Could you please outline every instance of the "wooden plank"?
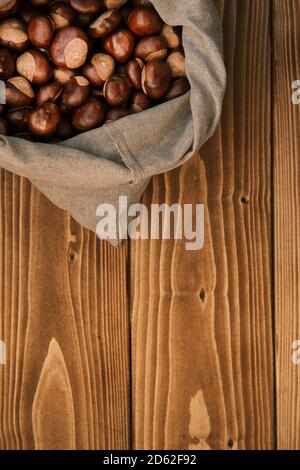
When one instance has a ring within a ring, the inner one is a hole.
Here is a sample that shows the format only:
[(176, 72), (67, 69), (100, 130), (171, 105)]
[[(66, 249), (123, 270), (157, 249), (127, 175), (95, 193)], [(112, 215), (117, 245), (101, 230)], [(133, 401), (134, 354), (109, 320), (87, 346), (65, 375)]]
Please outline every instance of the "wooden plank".
[(56, 208), (26, 181), (3, 171), (1, 175), (0, 278), (1, 306), (0, 329), (0, 339), (7, 342), (7, 364), (0, 366), (0, 448), (7, 449), (126, 449), (130, 446), (130, 424), (129, 339), (127, 288), (127, 269), (128, 249), (126, 244), (118, 250), (96, 240), (95, 236), (75, 223), (67, 214)]
[(300, 144), (299, 124), (300, 120), (300, 105), (292, 103), (293, 82), (300, 79), (300, 47), (299, 43), (300, 31), (300, 0), (275, 0), (273, 10), (274, 34), (274, 141), (274, 189), (275, 221), (275, 291), (276, 334), (277, 394), (277, 401), (278, 445), (279, 449), (300, 449), (300, 365), (292, 363), (292, 352), (296, 353), (297, 361), (297, 349), (293, 350), (292, 346), (295, 341), (300, 339), (300, 189), (300, 164), (299, 160)]
[(201, 158), (196, 156), (182, 168), (164, 176), (156, 178), (144, 197), (144, 203), (205, 203), (205, 245), (202, 251), (185, 251), (185, 241), (147, 240), (133, 242), (131, 246), (132, 260), (132, 352), (134, 447), (140, 449), (269, 449), (274, 447), (274, 390), (272, 327), (271, 256), (272, 246), (270, 197), (271, 193), (270, 102), (271, 79), (270, 46), (270, 0), (218, 0), (217, 5), (223, 16), (225, 35), (225, 54), (229, 77), (229, 81), (222, 122), (215, 137), (201, 153)]

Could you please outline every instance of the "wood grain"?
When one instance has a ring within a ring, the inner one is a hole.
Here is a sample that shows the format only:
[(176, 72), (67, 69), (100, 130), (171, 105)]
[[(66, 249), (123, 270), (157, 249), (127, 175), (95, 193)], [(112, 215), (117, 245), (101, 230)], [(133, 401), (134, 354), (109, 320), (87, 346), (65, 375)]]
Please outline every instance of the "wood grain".
[(1, 171), (0, 280), (1, 307), (0, 336), (7, 344), (7, 364), (0, 367), (1, 400), (0, 411), (0, 445), (2, 449), (127, 449), (130, 442), (129, 326), (127, 294), (127, 276), (128, 250), (126, 244), (119, 250), (96, 240), (95, 236), (75, 223), (67, 214), (56, 208), (26, 181)]
[(275, 0), (273, 9), (274, 71), (274, 174), (275, 256), (275, 282), (276, 344), (277, 384), (277, 432), (279, 449), (300, 449), (300, 427), (299, 423), (300, 415), (300, 365), (292, 364), (293, 342), (300, 339), (300, 192), (300, 165), (299, 161), (300, 143), (299, 125), (300, 119), (300, 104), (292, 104), (293, 82), (300, 79), (300, 46), (299, 42), (300, 34), (300, 0)]
[(132, 243), (132, 351), (134, 446), (139, 449), (269, 449), (275, 446), (274, 413), (274, 398), (271, 253), (272, 249), (270, 196), (271, 192), (271, 147), (270, 142), (271, 120), (270, 2), (266, 0), (221, 0), (216, 3), (223, 16), (225, 40), (225, 52), (229, 81), (222, 122), (214, 139), (207, 144), (200, 156), (196, 156), (181, 169), (155, 179), (144, 197), (144, 203), (205, 203), (205, 248), (200, 251), (185, 251), (185, 241), (145, 240)]

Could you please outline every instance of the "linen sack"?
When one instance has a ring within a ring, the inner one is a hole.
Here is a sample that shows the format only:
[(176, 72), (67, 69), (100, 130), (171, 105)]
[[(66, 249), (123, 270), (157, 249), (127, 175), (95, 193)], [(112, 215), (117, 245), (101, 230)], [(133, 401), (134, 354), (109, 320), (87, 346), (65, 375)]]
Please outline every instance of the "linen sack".
[(181, 165), (196, 153), (199, 149), (213, 134), (219, 121), (226, 82), (226, 75), (222, 53), (222, 34), (220, 21), (212, 0), (151, 0), (154, 6), (164, 21), (173, 26), (183, 25), (183, 46), (185, 51), (187, 75), (192, 89), (185, 95), (138, 114), (128, 116), (120, 120), (76, 136), (59, 144), (36, 143), (9, 136), (0, 136), (0, 167), (27, 178), (53, 202), (58, 206), (70, 212), (74, 219), (85, 227), (95, 231), (99, 218), (96, 214), (97, 207), (102, 204), (112, 204), (118, 211), (119, 195), (127, 196), (129, 205), (138, 202), (152, 176), (165, 172)]

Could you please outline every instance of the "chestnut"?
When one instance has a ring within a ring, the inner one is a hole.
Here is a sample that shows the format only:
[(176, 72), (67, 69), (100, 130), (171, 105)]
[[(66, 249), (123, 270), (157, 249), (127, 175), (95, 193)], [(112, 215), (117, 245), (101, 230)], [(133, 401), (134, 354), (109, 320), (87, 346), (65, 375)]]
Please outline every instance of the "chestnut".
[(53, 21), (56, 29), (58, 30), (69, 26), (75, 21), (75, 13), (71, 6), (61, 1), (55, 3), (50, 6), (49, 14)]
[(56, 102), (57, 100), (60, 96), (63, 90), (63, 88), (61, 84), (57, 82), (53, 82), (45, 85), (40, 88), (37, 93), (36, 98), (36, 105), (40, 105), (46, 102)]
[(180, 47), (182, 43), (182, 28), (180, 27), (174, 27), (167, 24), (164, 24), (164, 25), (161, 31), (161, 35), (165, 38), (167, 42), (168, 48), (173, 49)]
[(123, 76), (118, 76), (116, 75), (111, 77), (105, 82), (103, 90), (104, 97), (108, 104), (114, 107), (118, 107), (124, 105), (128, 101), (130, 94), (131, 90), (131, 86), (130, 82), (127, 77)]
[(0, 79), (6, 79), (12, 76), (15, 70), (15, 59), (13, 55), (9, 50), (4, 48), (0, 48)]
[(34, 98), (34, 92), (28, 80), (24, 77), (16, 76), (17, 77), (12, 77), (7, 80), (6, 85), (6, 105), (13, 107), (18, 107), (27, 106), (31, 104)]
[(184, 55), (183, 50), (178, 50), (171, 52), (167, 58), (167, 62), (169, 65), (171, 69), (172, 75), (172, 77), (186, 77), (185, 59)]
[(137, 113), (145, 110), (151, 107), (151, 101), (149, 97), (147, 95), (140, 91), (134, 91), (132, 96), (131, 105), (131, 109), (133, 113)]
[(163, 23), (160, 17), (156, 11), (153, 7), (141, 6), (134, 9), (131, 13), (128, 20), (128, 27), (135, 35), (143, 37), (143, 36), (154, 35), (160, 33)]
[(128, 1), (129, 0), (104, 0), (104, 5), (106, 8), (107, 9), (119, 9), (125, 5)]
[(90, 24), (89, 29), (89, 33), (91, 37), (96, 38), (103, 37), (111, 33), (117, 29), (120, 24), (122, 20), (121, 15), (117, 9), (112, 9), (105, 12), (98, 18)]
[(45, 56), (39, 51), (35, 49), (31, 49), (18, 57), (16, 64), (17, 70), (19, 74), (26, 78), (31, 82), (38, 85), (42, 85), (46, 83), (51, 79), (53, 74), (53, 70), (49, 62)]
[(153, 36), (148, 36), (140, 40), (137, 44), (135, 50), (135, 56), (148, 62), (154, 59), (162, 59), (166, 57), (167, 53), (167, 42), (163, 37), (156, 35)]
[(168, 101), (172, 99), (174, 99), (185, 94), (186, 93), (190, 90), (190, 84), (187, 78), (181, 78), (172, 83), (167, 93), (164, 97), (164, 101)]
[(52, 19), (48, 16), (44, 16), (40, 15), (41, 16), (34, 16), (30, 21), (28, 27), (28, 37), (32, 44), (38, 48), (44, 48), (44, 49), (48, 48), (51, 42), (54, 32), (54, 24)]
[(80, 13), (87, 14), (92, 14), (97, 13), (100, 9), (102, 5), (102, 0), (69, 0), (70, 3), (73, 9)]
[(0, 18), (2, 18), (13, 15), (17, 10), (19, 5), (19, 0), (2, 0), (0, 6)]
[(53, 103), (44, 103), (36, 108), (29, 112), (27, 120), (28, 128), (31, 133), (39, 136), (46, 137), (50, 136), (54, 134), (59, 124), (60, 120), (60, 115), (58, 107)]
[(91, 59), (90, 63), (86, 64), (83, 69), (83, 74), (89, 81), (93, 87), (97, 87), (103, 85), (106, 80), (114, 73), (115, 66), (115, 62), (113, 58), (109, 55), (100, 53), (94, 55)]
[(9, 135), (10, 131), (10, 127), (8, 123), (4, 118), (0, 117), (0, 135)]
[(65, 85), (75, 74), (76, 73), (72, 70), (65, 68), (56, 68), (58, 69), (54, 69), (53, 76), (54, 74), (54, 80), (59, 83), (63, 85)]
[(84, 132), (97, 127), (101, 125), (104, 121), (106, 112), (106, 108), (104, 104), (98, 99), (94, 97), (91, 97), (82, 105), (74, 110), (72, 118), (72, 122), (73, 126), (76, 130), (80, 132)]
[(134, 88), (138, 89), (139, 91), (142, 87), (141, 84), (141, 80), (142, 70), (144, 66), (144, 64), (142, 60), (137, 58), (137, 59), (130, 60), (126, 66), (125, 71), (125, 72), (127, 76), (131, 82)]
[(15, 51), (20, 51), (24, 49), (28, 44), (28, 37), (25, 26), (20, 20), (16, 19), (8, 19), (0, 23), (0, 44), (9, 48)]
[(108, 123), (113, 122), (127, 116), (131, 114), (130, 110), (128, 108), (118, 107), (119, 108), (114, 108), (108, 111), (107, 115), (106, 113), (106, 118), (105, 123)]
[(81, 67), (85, 63), (88, 52), (88, 38), (85, 32), (78, 27), (70, 26), (65, 28), (64, 28), (56, 33), (50, 47), (50, 52), (51, 58), (55, 65), (59, 67), (65, 67), (71, 69), (75, 69)]
[(168, 64), (160, 60), (153, 60), (144, 66), (142, 73), (142, 88), (144, 92), (148, 96), (153, 99), (159, 99), (163, 97), (167, 92), (170, 86), (171, 80), (171, 70)]
[(79, 106), (85, 102), (89, 94), (90, 90), (90, 86), (89, 82), (85, 77), (81, 76), (76, 76), (71, 78), (69, 82), (66, 84), (62, 94), (62, 103), (68, 107), (75, 107)]
[(117, 62), (127, 62), (133, 53), (134, 49), (134, 37), (132, 33), (128, 30), (124, 29), (120, 29), (119, 31), (113, 33), (105, 40), (104, 45), (105, 50), (111, 55), (112, 55)]
[(28, 115), (31, 110), (32, 109), (28, 107), (24, 107), (22, 108), (14, 108), (10, 110), (7, 112), (6, 117), (9, 122), (16, 133), (24, 132), (25, 131), (27, 127), (27, 123)]

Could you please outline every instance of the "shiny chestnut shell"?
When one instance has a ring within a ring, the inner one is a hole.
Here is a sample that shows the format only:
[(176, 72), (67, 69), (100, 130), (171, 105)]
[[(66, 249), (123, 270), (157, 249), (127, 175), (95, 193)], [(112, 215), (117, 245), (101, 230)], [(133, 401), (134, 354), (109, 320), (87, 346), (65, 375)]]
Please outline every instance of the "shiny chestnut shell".
[(132, 33), (128, 30), (124, 29), (121, 29), (111, 34), (104, 42), (104, 47), (108, 54), (112, 55), (116, 61), (122, 63), (127, 62), (132, 55), (134, 50), (134, 37)]
[(59, 67), (64, 67), (74, 69), (81, 67), (85, 63), (89, 49), (88, 45), (89, 41), (87, 35), (82, 29), (72, 26), (64, 28), (56, 33), (50, 47), (50, 52), (51, 58), (55, 65)]
[(29, 131), (35, 135), (43, 137), (48, 137), (54, 134), (59, 124), (60, 120), (60, 114), (58, 108), (55, 104), (51, 103), (45, 103), (31, 111), (28, 115), (27, 122)]
[(146, 6), (141, 6), (134, 9), (129, 16), (128, 21), (128, 26), (131, 31), (136, 35), (142, 37), (150, 35), (154, 35), (160, 33), (163, 23), (160, 17), (154, 8)]
[(171, 69), (167, 63), (159, 60), (153, 60), (145, 65), (142, 72), (142, 86), (144, 93), (153, 99), (159, 99), (163, 97), (168, 91), (170, 86), (171, 80)]
[(75, 129), (80, 132), (84, 132), (97, 127), (101, 125), (104, 121), (106, 112), (106, 108), (104, 104), (97, 98), (91, 96), (85, 103), (74, 110), (72, 118), (72, 124)]
[(41, 15), (39, 16), (34, 16), (30, 21), (28, 27), (28, 37), (32, 44), (38, 48), (44, 48), (44, 49), (48, 48), (51, 42), (54, 32), (54, 23), (50, 16)]
[(92, 22), (89, 26), (89, 35), (94, 38), (104, 37), (116, 30), (121, 23), (122, 19), (121, 15), (118, 10), (112, 9), (105, 12), (98, 18)]
[(103, 90), (104, 97), (107, 102), (110, 106), (117, 107), (124, 105), (128, 101), (131, 91), (131, 85), (127, 77), (115, 75), (109, 78), (105, 83)]

